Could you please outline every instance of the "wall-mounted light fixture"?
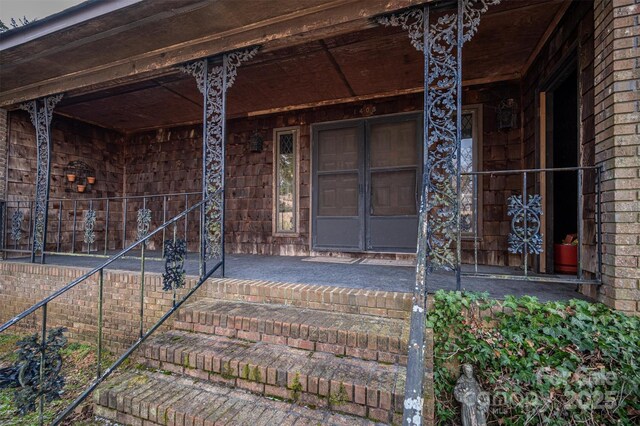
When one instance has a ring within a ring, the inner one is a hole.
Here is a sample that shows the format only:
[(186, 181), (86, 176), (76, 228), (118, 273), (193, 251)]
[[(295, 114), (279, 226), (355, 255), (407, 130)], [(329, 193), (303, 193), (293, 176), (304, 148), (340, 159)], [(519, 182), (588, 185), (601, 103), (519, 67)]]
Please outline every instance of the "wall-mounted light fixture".
[(508, 130), (516, 128), (517, 124), (518, 105), (514, 99), (510, 98), (501, 101), (498, 107), (497, 112), (497, 126), (499, 130)]
[(264, 140), (261, 134), (257, 129), (250, 137), (249, 140), (249, 148), (251, 152), (258, 153), (262, 152), (263, 148), (263, 144)]
[(64, 169), (65, 180), (67, 187), (64, 191), (69, 192), (76, 191), (79, 193), (83, 193), (91, 190), (92, 185), (96, 183), (96, 174), (94, 169), (81, 160), (77, 160), (68, 163)]

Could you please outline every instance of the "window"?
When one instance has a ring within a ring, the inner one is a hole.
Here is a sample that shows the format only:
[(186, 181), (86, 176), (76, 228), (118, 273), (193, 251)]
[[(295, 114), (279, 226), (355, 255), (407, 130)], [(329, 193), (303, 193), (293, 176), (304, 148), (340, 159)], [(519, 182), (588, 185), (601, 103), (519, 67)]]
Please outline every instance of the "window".
[(285, 128), (274, 130), (274, 234), (294, 234), (298, 232), (297, 207), (298, 209), (298, 178), (297, 174), (298, 128)]
[[(461, 161), (461, 173), (468, 173), (480, 170), (480, 136), (479, 123), (481, 123), (481, 106), (464, 108), (462, 118)], [(460, 213), (462, 233), (467, 236), (472, 236), (477, 232), (478, 237), (480, 234), (480, 229), (475, 229), (477, 223), (478, 228), (481, 228), (481, 218), (475, 215), (480, 215), (481, 207), (481, 191), (476, 194), (476, 185), (481, 189), (481, 179), (479, 175), (474, 181), (473, 175), (461, 175), (461, 200)], [(477, 196), (477, 200), (473, 199)]]

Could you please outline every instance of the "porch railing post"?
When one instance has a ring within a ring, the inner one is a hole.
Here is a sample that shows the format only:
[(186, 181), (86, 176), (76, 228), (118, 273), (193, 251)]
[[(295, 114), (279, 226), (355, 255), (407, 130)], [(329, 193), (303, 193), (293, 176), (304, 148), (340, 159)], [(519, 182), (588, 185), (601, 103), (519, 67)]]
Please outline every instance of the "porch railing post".
[(528, 218), (527, 188), (527, 172), (523, 172), (523, 177), (522, 201), (523, 207), (523, 226), (524, 230), (523, 232), (524, 244), (523, 248), (524, 264), (524, 276), (526, 277), (528, 274), (528, 265), (529, 243)]
[(228, 88), (232, 86), (237, 74), (237, 67), (242, 63), (252, 58), (258, 51), (257, 46), (244, 50), (223, 54), (221, 58), (222, 65), (212, 65), (208, 59), (196, 61), (181, 67), (182, 71), (195, 77), (198, 88), (203, 96), (203, 156), (202, 179), (202, 199), (208, 201), (204, 204), (201, 216), (201, 253), (203, 266), (206, 270), (205, 259), (212, 257), (218, 257), (222, 263), (222, 273), (224, 277), (224, 212), (225, 204), (224, 187), (225, 183), (226, 107), (226, 93)]
[(25, 110), (29, 113), (36, 135), (37, 166), (36, 171), (35, 206), (34, 211), (31, 253), (31, 262), (35, 264), (36, 253), (40, 250), (40, 263), (44, 263), (45, 259), (49, 196), (50, 188), (51, 154), (51, 136), (50, 127), (54, 106), (63, 98), (61, 94), (34, 100), (20, 105), (20, 108)]
[(578, 236), (577, 259), (577, 273), (578, 279), (583, 279), (583, 258), (582, 254), (583, 238), (583, 169), (579, 168), (577, 172), (577, 189), (578, 195), (577, 218), (578, 230), (577, 228)]
[(72, 239), (71, 244), (72, 242), (71, 253), (75, 253), (76, 228), (77, 224), (77, 200), (74, 199), (73, 206), (73, 214), (72, 235)]
[[(426, 343), (425, 329), (428, 312), (427, 307), (428, 277), (432, 270), (441, 268), (455, 271), (457, 288), (461, 288), (461, 224), (460, 215), (461, 157), (461, 86), (462, 44), (473, 36), (479, 23), (479, 17), (489, 4), (497, 4), (500, 0), (489, 0), (475, 3), (462, 0), (458, 0), (456, 12), (443, 14), (431, 25), (429, 18), (430, 4), (406, 10), (398, 14), (377, 18), (378, 23), (387, 26), (399, 26), (406, 30), (413, 46), (423, 53), (424, 67), (423, 141), (424, 145), (422, 186), (419, 215), (416, 275), (411, 316), (406, 380), (404, 398), (403, 425), (421, 425), (423, 408), (424, 358)], [(455, 39), (450, 36), (455, 31)]]
[(464, 13), (464, 0), (459, 0), (456, 18), (457, 22), (456, 61), (456, 124), (456, 146), (455, 150), (456, 160), (456, 185), (457, 201), (455, 205), (456, 235), (457, 239), (456, 246), (456, 265), (455, 269), (456, 277), (456, 290), (461, 291), (461, 274), (462, 252), (462, 240), (461, 217), (460, 213), (462, 200), (461, 181), (461, 146), (462, 100), (462, 51), (464, 27), (463, 23)]
[(475, 273), (478, 273), (478, 251), (479, 249), (478, 232), (479, 221), (478, 216), (478, 192), (479, 192), (477, 184), (478, 184), (478, 174), (473, 174), (473, 180), (474, 196), (473, 200), (474, 230), (474, 269)]

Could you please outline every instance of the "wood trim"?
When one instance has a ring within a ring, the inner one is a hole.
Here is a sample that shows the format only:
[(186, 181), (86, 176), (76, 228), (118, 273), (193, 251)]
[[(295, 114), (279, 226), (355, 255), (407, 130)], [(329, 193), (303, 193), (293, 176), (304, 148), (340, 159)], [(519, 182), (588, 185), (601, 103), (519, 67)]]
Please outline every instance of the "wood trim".
[[(300, 144), (300, 126), (291, 126), (273, 129), (273, 136), (272, 151), (273, 159), (272, 182), (272, 237), (300, 237)], [(295, 193), (294, 197), (295, 207), (294, 211), (295, 217), (295, 232), (279, 232), (277, 229), (277, 169), (277, 134), (291, 132), (294, 136), (294, 165), (295, 169), (294, 174), (294, 181)]]
[[(546, 144), (547, 140), (546, 133), (547, 116), (546, 107), (546, 92), (539, 92), (539, 130), (540, 168), (546, 168)], [(547, 213), (547, 192), (546, 194), (547, 184), (546, 173), (540, 173), (540, 194), (542, 198), (542, 211)], [(547, 215), (543, 214), (541, 217), (541, 228), (543, 231), (542, 240), (542, 247), (547, 248), (547, 224), (546, 219)], [(539, 257), (540, 267), (540, 273), (547, 273), (547, 258), (545, 254)]]
[(561, 4), (560, 8), (547, 28), (545, 32), (539, 40), (536, 46), (529, 56), (522, 69), (521, 75), (526, 75), (533, 63), (549, 39), (551, 35), (557, 28), (561, 20), (571, 5), (573, 1), (565, 1)]
[[(423, 93), (424, 89), (422, 85), (420, 87), (401, 89), (378, 93), (325, 100), (273, 108), (262, 110), (253, 111), (228, 117), (228, 119), (251, 117), (274, 114), (304, 109), (308, 109), (334, 105), (339, 104), (373, 100), (378, 99), (412, 94)], [(518, 73), (504, 75), (463, 81), (463, 87), (469, 86), (516, 80), (522, 76)]]

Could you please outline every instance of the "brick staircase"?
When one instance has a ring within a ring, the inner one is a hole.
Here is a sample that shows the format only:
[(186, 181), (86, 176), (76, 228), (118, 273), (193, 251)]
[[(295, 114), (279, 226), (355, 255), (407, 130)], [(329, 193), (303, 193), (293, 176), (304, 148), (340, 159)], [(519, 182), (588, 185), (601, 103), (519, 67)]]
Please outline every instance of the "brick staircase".
[[(401, 424), (409, 320), (376, 315), (328, 311), (326, 304), (314, 309), (303, 306), (294, 288), (283, 303), (298, 301), (296, 305), (213, 298), (202, 298), (187, 305), (179, 311), (171, 329), (148, 340), (137, 354), (141, 368), (110, 379), (94, 393), (96, 415), (119, 423), (137, 425), (272, 425), (297, 424), (330, 425)], [(427, 419), (432, 411), (432, 398), (427, 398)], [(339, 309), (358, 312), (357, 298), (353, 297), (353, 309)], [(389, 299), (389, 292), (377, 295), (383, 301)], [(332, 288), (337, 294), (344, 289)]]

